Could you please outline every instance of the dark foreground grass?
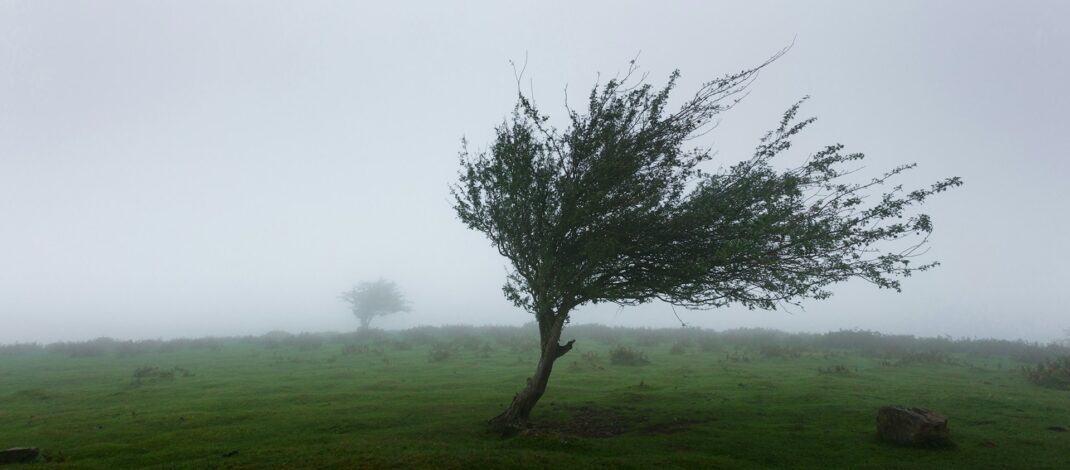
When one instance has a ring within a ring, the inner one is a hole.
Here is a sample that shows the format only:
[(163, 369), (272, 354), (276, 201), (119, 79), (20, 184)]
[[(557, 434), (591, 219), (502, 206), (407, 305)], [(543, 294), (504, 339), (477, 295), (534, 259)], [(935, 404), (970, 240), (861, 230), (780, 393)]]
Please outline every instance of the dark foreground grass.
[[(503, 408), (534, 366), (537, 354), (521, 336), (493, 337), (463, 332), (451, 342), (428, 335), (381, 334), (304, 345), (225, 341), (211, 347), (82, 357), (38, 350), (0, 358), (0, 447), (33, 446), (44, 449), (51, 460), (17, 468), (422, 468), (564, 467), (568, 468), (1070, 468), (1070, 434), (1048, 428), (1070, 425), (1070, 392), (1039, 387), (1027, 382), (1015, 361), (1007, 357), (911, 353), (875, 355), (852, 350), (688, 342), (623, 334), (581, 339), (572, 352), (557, 362), (548, 392), (533, 415), (537, 429), (510, 439), (486, 433), (485, 421)], [(875, 412), (884, 403), (933, 408), (949, 416), (955, 447), (934, 449), (907, 448), (881, 443), (875, 437)], [(608, 352), (621, 343), (645, 354), (649, 366), (611, 365)]]

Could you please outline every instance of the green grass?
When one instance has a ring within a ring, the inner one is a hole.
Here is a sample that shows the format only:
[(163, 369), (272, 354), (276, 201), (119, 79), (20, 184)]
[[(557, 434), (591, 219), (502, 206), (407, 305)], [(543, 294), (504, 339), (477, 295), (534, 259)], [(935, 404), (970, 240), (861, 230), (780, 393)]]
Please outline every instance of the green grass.
[[(1049, 431), (1048, 426), (1070, 426), (1070, 392), (1031, 385), (1011, 359), (953, 355), (951, 363), (899, 360), (847, 351), (803, 348), (795, 356), (767, 357), (755, 349), (728, 346), (708, 352), (692, 344), (681, 354), (670, 354), (673, 342), (583, 338), (556, 364), (549, 388), (532, 417), (542, 431), (507, 439), (486, 432), (485, 421), (503, 408), (534, 367), (536, 355), (513, 341), (466, 337), (469, 344), (455, 343), (445, 361), (429, 362), (430, 343), (399, 347), (398, 341), (380, 336), (343, 355), (343, 343), (329, 341), (317, 348), (229, 341), (217, 348), (79, 357), (42, 351), (0, 357), (0, 447), (33, 446), (66, 458), (64, 464), (41, 462), (16, 468), (321, 468), (400, 467), (484, 468), (493, 467), (637, 468), (1070, 468), (1070, 433)], [(875, 438), (876, 411), (884, 403), (932, 408), (949, 416), (954, 448), (922, 449), (883, 444)], [(651, 365), (632, 367), (611, 365), (608, 352), (619, 342), (644, 353)], [(188, 369), (193, 375), (135, 380), (134, 370), (146, 366)], [(483, 351), (473, 345), (492, 344)]]

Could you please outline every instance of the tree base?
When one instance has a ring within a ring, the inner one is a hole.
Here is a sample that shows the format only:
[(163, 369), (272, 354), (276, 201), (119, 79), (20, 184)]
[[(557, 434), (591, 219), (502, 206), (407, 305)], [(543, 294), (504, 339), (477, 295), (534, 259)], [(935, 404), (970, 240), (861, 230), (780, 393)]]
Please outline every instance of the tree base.
[(513, 418), (508, 417), (503, 414), (495, 417), (488, 421), (489, 432), (497, 434), (503, 437), (512, 437), (531, 429), (531, 425), (529, 421), (525, 419)]

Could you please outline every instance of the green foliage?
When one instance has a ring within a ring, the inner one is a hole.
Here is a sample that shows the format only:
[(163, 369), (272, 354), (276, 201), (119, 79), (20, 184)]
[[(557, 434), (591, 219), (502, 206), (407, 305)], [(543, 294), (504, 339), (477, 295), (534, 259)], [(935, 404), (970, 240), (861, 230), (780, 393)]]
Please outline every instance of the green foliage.
[(144, 366), (136, 368), (133, 374), (136, 383), (140, 384), (143, 380), (150, 379), (173, 380), (176, 376), (181, 377), (190, 377), (194, 375), (187, 369), (180, 367), (174, 367), (170, 369), (162, 369), (156, 366)]
[(15, 344), (0, 345), (0, 357), (21, 355), (35, 353), (42, 351), (43, 347), (37, 343), (13, 343)]
[(948, 354), (934, 351), (922, 351), (907, 353), (901, 356), (896, 364), (897, 365), (920, 364), (958, 364), (956, 360)]
[(790, 346), (786, 346), (778, 344), (766, 344), (759, 347), (759, 352), (763, 357), (770, 358), (784, 358), (788, 359), (801, 357), (804, 351), (799, 348)]
[(444, 344), (438, 343), (434, 343), (428, 355), (428, 362), (440, 362), (448, 360), (453, 356), (450, 348)]
[(824, 367), (819, 367), (817, 371), (821, 374), (842, 375), (846, 375), (850, 374), (850, 370), (847, 366), (840, 364)]
[[(936, 262), (910, 263), (934, 228), (928, 215), (907, 213), (933, 195), (961, 184), (960, 178), (950, 178), (910, 192), (897, 185), (880, 195), (871, 192), (915, 165), (903, 165), (867, 180), (856, 181), (852, 175), (863, 154), (843, 152), (842, 144), (830, 145), (814, 153), (800, 166), (780, 170), (773, 161), (792, 147), (792, 139), (816, 120), (798, 118), (801, 101), (786, 110), (777, 128), (762, 138), (751, 157), (716, 174), (703, 169), (713, 155), (711, 149), (687, 147), (695, 138), (711, 130), (715, 117), (736, 104), (758, 72), (779, 55), (758, 67), (707, 82), (676, 110), (669, 110), (669, 99), (680, 73), (674, 72), (662, 88), (630, 81), (635, 64), (626, 76), (593, 87), (583, 112), (570, 109), (566, 128), (559, 131), (528, 97), (521, 94), (511, 118), (496, 129), (497, 135), (487, 152), (472, 154), (462, 148), (459, 183), (452, 187), (456, 215), (469, 227), (485, 234), (513, 267), (503, 291), (511, 301), (535, 314), (540, 324), (565, 317), (573, 307), (590, 302), (641, 303), (656, 299), (693, 307), (714, 307), (732, 304), (768, 309), (808, 297), (827, 298), (826, 286), (858, 276), (880, 287), (900, 289), (899, 278), (936, 266)], [(905, 249), (891, 249), (910, 237), (914, 241)]]
[(681, 355), (685, 354), (689, 346), (689, 343), (684, 341), (676, 341), (670, 349), (670, 354), (675, 355)]
[(1056, 358), (1047, 360), (1032, 367), (1026, 367), (1023, 369), (1027, 377), (1032, 383), (1045, 387), (1063, 390), (1070, 390), (1070, 356), (1063, 356)]
[(372, 318), (402, 312), (407, 312), (411, 309), (409, 304), (398, 288), (395, 282), (383, 279), (362, 282), (355, 287), (341, 294), (340, 299), (347, 303), (351, 306), (353, 314), (361, 321), (361, 330), (368, 329)]
[(343, 356), (364, 355), (368, 354), (373, 355), (378, 355), (380, 356), (384, 354), (383, 350), (372, 345), (364, 343), (366, 344), (347, 344), (342, 347), (341, 353)]
[(570, 369), (575, 370), (604, 370), (601, 359), (598, 353), (593, 351), (588, 351), (581, 354), (578, 360), (573, 361), (570, 365)]
[(619, 346), (609, 351), (609, 355), (610, 363), (614, 365), (633, 366), (638, 366), (649, 365), (650, 361), (643, 352), (635, 350), (625, 346)]

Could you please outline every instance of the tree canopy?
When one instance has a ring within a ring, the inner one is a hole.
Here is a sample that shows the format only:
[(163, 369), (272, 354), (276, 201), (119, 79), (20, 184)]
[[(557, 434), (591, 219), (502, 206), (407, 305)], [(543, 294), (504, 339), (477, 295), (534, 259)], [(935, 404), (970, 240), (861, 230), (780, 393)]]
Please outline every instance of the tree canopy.
[[(757, 67), (709, 81), (675, 108), (669, 102), (680, 72), (673, 72), (660, 89), (633, 77), (634, 63), (626, 76), (593, 86), (583, 112), (569, 108), (567, 126), (559, 131), (523, 92), (509, 119), (497, 127), (495, 139), (487, 151), (471, 154), (465, 141), (461, 153), (459, 182), (452, 187), (455, 212), (465, 225), (484, 234), (512, 266), (503, 292), (513, 303), (533, 313), (540, 326), (544, 350), (539, 370), (568, 350), (556, 343), (572, 309), (586, 303), (611, 302), (630, 305), (659, 300), (694, 308), (712, 308), (735, 304), (768, 310), (807, 298), (828, 298), (828, 285), (858, 277), (883, 288), (900, 289), (900, 278), (934, 267), (936, 262), (914, 262), (933, 227), (930, 217), (909, 211), (937, 193), (961, 184), (960, 178), (949, 178), (912, 191), (895, 184), (880, 194), (875, 191), (915, 165), (901, 165), (869, 179), (857, 180), (852, 164), (863, 159), (862, 153), (847, 153), (839, 143), (814, 151), (799, 166), (780, 168), (775, 159), (792, 148), (792, 138), (816, 121), (798, 116), (805, 98), (787, 108), (776, 127), (760, 140), (752, 156), (722, 170), (708, 170), (714, 151), (691, 143), (711, 129), (715, 117), (737, 104), (759, 71), (780, 55)], [(507, 417), (513, 421), (526, 419), (526, 410)]]
[(368, 328), (372, 319), (378, 316), (410, 311), (410, 305), (397, 287), (395, 282), (382, 279), (374, 281), (366, 281), (341, 294), (340, 299), (351, 305), (353, 314), (360, 320), (362, 330)]

